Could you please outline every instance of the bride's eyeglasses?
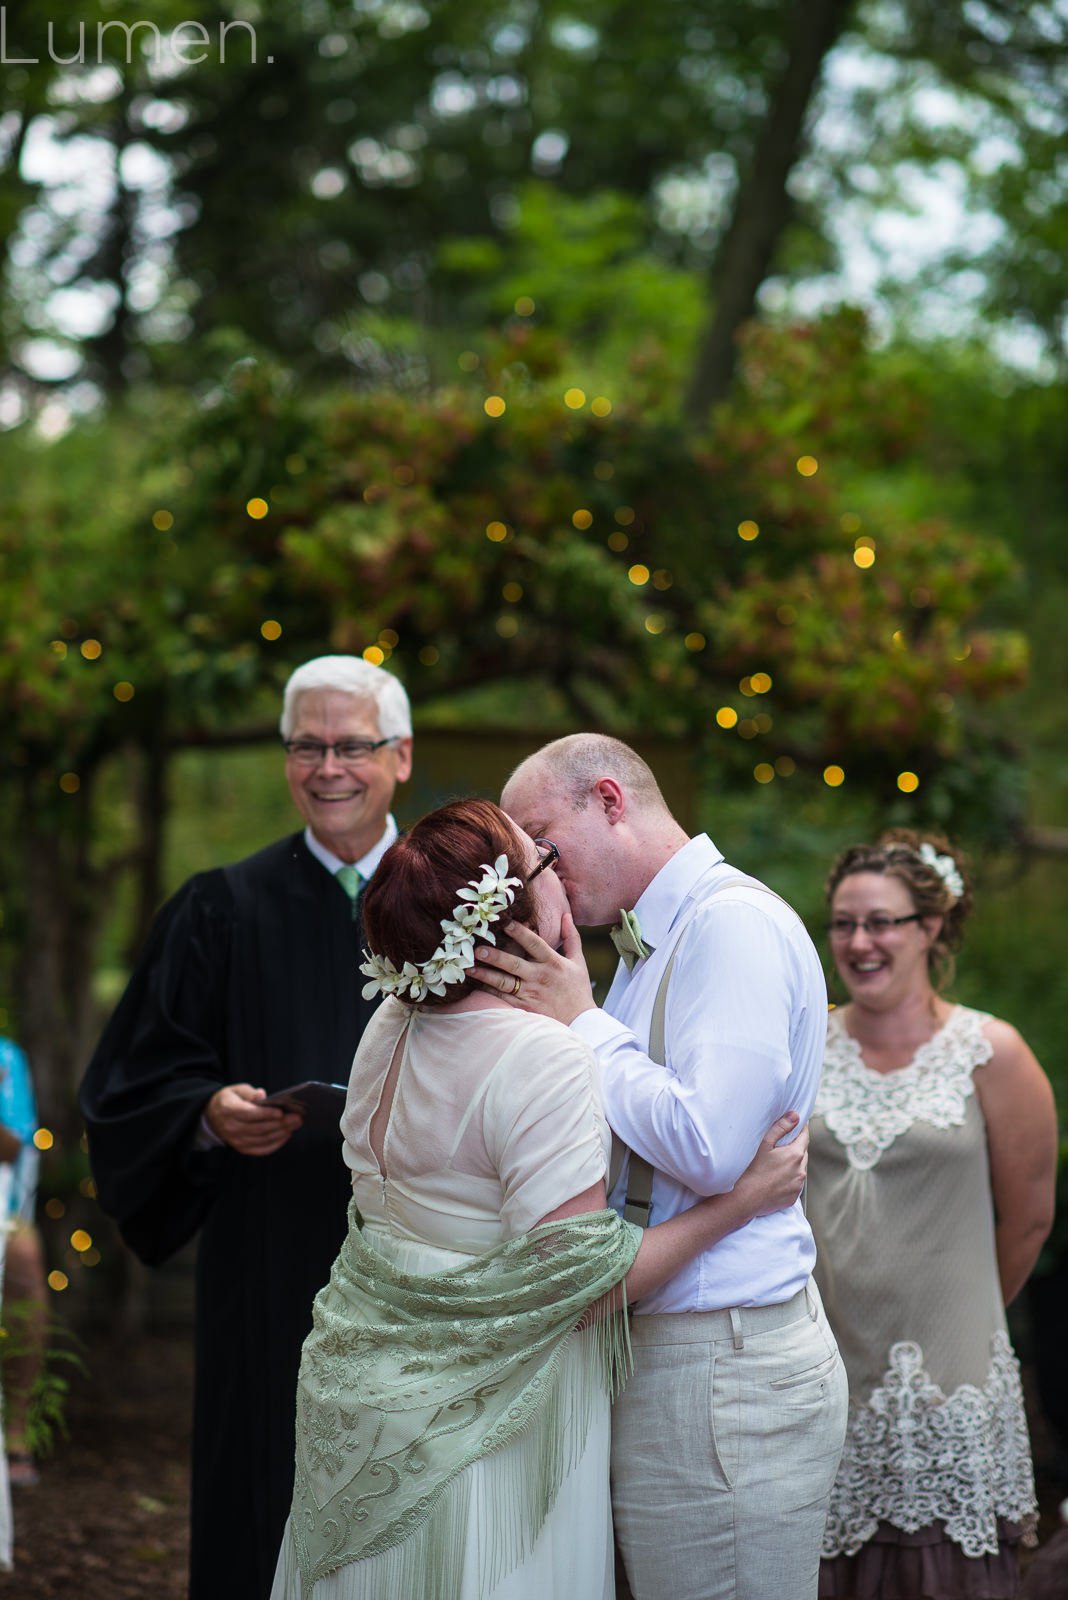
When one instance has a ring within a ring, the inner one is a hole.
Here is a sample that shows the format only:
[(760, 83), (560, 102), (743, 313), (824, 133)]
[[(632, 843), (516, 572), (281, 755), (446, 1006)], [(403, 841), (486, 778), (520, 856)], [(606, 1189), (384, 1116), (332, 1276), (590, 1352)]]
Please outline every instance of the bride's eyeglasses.
[(538, 853), (539, 859), (538, 864), (528, 876), (526, 881), (528, 884), (543, 871), (554, 866), (560, 859), (560, 852), (557, 846), (552, 841), (545, 839), (535, 839), (533, 842)]

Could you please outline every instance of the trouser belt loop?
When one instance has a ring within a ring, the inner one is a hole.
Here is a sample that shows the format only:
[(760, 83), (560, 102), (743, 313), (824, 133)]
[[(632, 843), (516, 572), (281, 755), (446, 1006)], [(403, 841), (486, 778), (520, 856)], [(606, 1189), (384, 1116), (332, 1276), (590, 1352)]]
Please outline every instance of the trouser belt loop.
[(744, 1346), (744, 1340), (739, 1309), (735, 1307), (729, 1307), (729, 1314), (733, 1338), (733, 1346), (735, 1350), (742, 1350)]
[(805, 1294), (807, 1307), (810, 1318), (813, 1322), (817, 1322), (819, 1313), (819, 1305), (814, 1294), (813, 1294), (810, 1280), (805, 1289)]

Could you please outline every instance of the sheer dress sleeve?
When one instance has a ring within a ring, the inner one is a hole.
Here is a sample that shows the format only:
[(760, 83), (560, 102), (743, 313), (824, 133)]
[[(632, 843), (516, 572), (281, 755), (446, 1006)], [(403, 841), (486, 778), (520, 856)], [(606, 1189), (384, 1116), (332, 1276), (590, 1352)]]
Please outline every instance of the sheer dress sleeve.
[(548, 1213), (605, 1177), (610, 1139), (601, 1108), (595, 1056), (589, 1047), (560, 1025), (544, 1019), (531, 1019), (538, 1024), (525, 1031), (521, 1044), (504, 1058), (489, 1085), (485, 1101), (484, 1128), (486, 1148), (497, 1169), (503, 1193), (501, 1216), (506, 1236), (521, 1235)]

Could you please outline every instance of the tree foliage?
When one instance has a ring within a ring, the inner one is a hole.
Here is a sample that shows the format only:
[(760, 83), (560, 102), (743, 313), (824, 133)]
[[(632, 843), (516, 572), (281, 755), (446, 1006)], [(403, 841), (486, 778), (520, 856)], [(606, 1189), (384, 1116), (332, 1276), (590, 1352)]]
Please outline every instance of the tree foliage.
[[(131, 0), (86, 7), (86, 61), (59, 66), (45, 49), (47, 16), (36, 0), (6, 6), (8, 51), (38, 63), (5, 71), (6, 113), (0, 133), (0, 263), (7, 281), (7, 372), (14, 383), (88, 381), (112, 393), (146, 372), (196, 381), (198, 335), (229, 326), (291, 365), (375, 381), (373, 321), (383, 310), (419, 329), (430, 360), (440, 330), (470, 326), (469, 286), (457, 268), (457, 243), (476, 241), (504, 252), (542, 185), (563, 201), (630, 204), (635, 224), (627, 250), (684, 268), (707, 302), (709, 328), (688, 387), (695, 416), (726, 391), (738, 331), (770, 277), (793, 284), (836, 270), (837, 214), (847, 202), (874, 239), (883, 212), (905, 211), (925, 175), (937, 174), (985, 219), (932, 263), (944, 288), (1036, 330), (1050, 352), (1063, 353), (1064, 75), (1066, 17), (1059, 3), (975, 5), (968, 0), (822, 0), (802, 11), (783, 0), (742, 7), (724, 0), (675, 0), (652, 11), (627, 0), (592, 0), (579, 13), (555, 0), (534, 5), (321, 0), (243, 7), (240, 20), (214, 0), (152, 8), (164, 44), (176, 22), (203, 30), (204, 47), (161, 52), (149, 33), (123, 34), (140, 21)], [(89, 142), (101, 180), (91, 188), (70, 178)], [(78, 23), (55, 22), (56, 55), (76, 50)], [(54, 153), (34, 167), (27, 152), (48, 140)]]

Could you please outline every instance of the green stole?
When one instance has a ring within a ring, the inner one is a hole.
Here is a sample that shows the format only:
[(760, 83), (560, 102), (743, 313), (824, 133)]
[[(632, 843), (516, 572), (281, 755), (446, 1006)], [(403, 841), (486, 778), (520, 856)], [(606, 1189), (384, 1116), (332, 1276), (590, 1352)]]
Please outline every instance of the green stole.
[(596, 1393), (614, 1395), (629, 1372), (630, 1351), (625, 1309), (593, 1316), (578, 1332), (582, 1381), (563, 1393), (564, 1347), (586, 1311), (625, 1277), (637, 1251), (642, 1232), (608, 1210), (544, 1224), (450, 1270), (424, 1275), (400, 1272), (364, 1239), (354, 1201), (349, 1208), (349, 1230), (326, 1287), (317, 1295), (298, 1380), (296, 1467), (291, 1529), (305, 1596), (317, 1580), (348, 1563), (389, 1553), (386, 1593), (445, 1600), (458, 1589), (466, 1547), (466, 1467), (521, 1437), (518, 1470), (493, 1482), (500, 1500), (480, 1535), (490, 1546), (488, 1588), (521, 1561), (532, 1546), (563, 1480), (582, 1451)]

